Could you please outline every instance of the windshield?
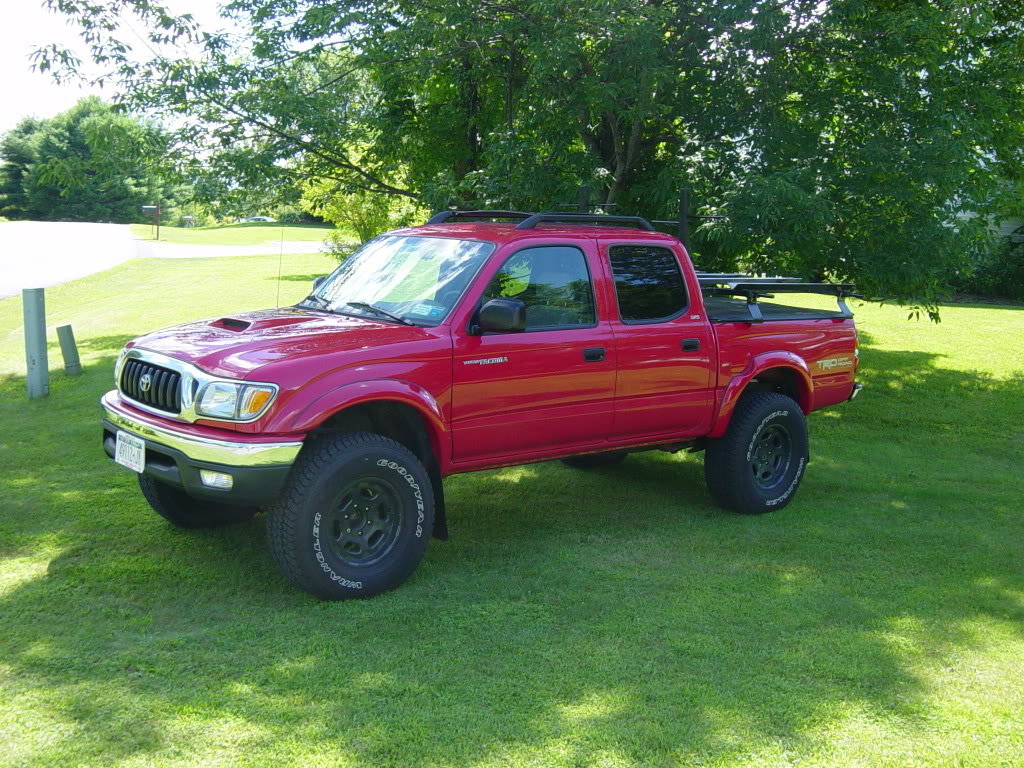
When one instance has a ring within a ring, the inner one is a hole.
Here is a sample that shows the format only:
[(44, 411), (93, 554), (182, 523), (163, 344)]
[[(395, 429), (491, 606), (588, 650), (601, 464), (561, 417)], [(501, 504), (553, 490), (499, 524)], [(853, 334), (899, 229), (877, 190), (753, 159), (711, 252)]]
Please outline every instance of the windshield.
[(408, 324), (434, 326), (443, 321), (458, 302), (477, 271), (495, 247), (492, 243), (446, 238), (392, 235), (384, 235), (370, 241), (349, 257), (302, 302), (304, 306), (334, 312), (364, 316)]

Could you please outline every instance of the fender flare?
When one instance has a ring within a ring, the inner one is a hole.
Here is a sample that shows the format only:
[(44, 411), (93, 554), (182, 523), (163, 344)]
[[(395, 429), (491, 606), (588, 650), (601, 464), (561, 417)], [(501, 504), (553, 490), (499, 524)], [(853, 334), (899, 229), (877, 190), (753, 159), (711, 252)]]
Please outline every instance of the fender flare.
[(449, 430), (441, 409), (434, 397), (424, 388), (414, 383), (397, 379), (368, 379), (339, 386), (326, 392), (303, 408), (294, 419), (289, 429), (296, 432), (309, 432), (343, 410), (369, 402), (398, 402), (412, 407), (422, 416), (427, 427), (429, 441), (442, 473), (451, 465)]
[(798, 402), (801, 409), (805, 414), (810, 412), (812, 408), (814, 385), (807, 363), (800, 357), (792, 352), (782, 351), (772, 351), (753, 356), (743, 371), (733, 376), (725, 388), (708, 437), (717, 438), (725, 434), (738, 401), (748, 385), (757, 375), (769, 369), (784, 368), (792, 370), (796, 373), (800, 392)]

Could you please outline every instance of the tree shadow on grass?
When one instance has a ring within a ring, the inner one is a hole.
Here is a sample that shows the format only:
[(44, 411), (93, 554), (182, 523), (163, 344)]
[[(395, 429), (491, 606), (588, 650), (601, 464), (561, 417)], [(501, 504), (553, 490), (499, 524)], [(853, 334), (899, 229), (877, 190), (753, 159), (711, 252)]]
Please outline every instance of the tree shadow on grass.
[[(309, 283), (311, 287), (313, 282), (316, 278), (326, 276), (330, 272), (322, 272), (324, 273), (310, 274), (300, 274), (282, 275), (279, 280), (286, 281)], [(265, 278), (275, 282), (279, 279), (275, 276)]]
[(119, 334), (87, 337), (77, 341), (79, 348), (89, 351), (114, 351), (115, 355), (123, 347), (129, 342), (138, 337), (138, 334), (130, 334)]
[[(552, 463), (456, 477), (447, 481), (453, 541), (432, 546), (418, 572), (401, 590), (367, 601), (323, 605), (291, 589), (277, 575), (263, 545), (263, 521), (211, 531), (177, 532), (146, 509), (130, 475), (102, 456), (93, 395), (110, 374), (90, 365), (78, 406), (56, 420), (29, 408), (21, 425), (34, 436), (0, 481), (8, 505), (0, 533), (15, 533), (7, 553), (26, 559), (45, 546), (56, 553), (0, 591), (0, 651), (19, 691), (39, 695), (57, 729), (30, 749), (35, 763), (174, 759), (187, 752), (197, 764), (224, 756), (272, 763), (333, 762), (412, 766), (493, 763), (675, 765), (753, 755), (772, 746), (791, 755), (818, 748), (849, 711), (908, 731), (932, 727), (935, 692), (919, 671), (930, 661), (945, 665), (978, 642), (970, 627), (979, 617), (1018, 625), (1022, 617), (1019, 528), (1006, 480), (967, 487), (956, 478), (986, 465), (1006, 444), (985, 446), (1021, 393), (1021, 384), (938, 368), (934, 356), (871, 350), (864, 399), (811, 418), (813, 462), (797, 500), (781, 513), (753, 518), (728, 514), (712, 506), (703, 485), (699, 457), (638, 454), (618, 468), (586, 473)], [(934, 439), (946, 431), (961, 435), (955, 447)]]

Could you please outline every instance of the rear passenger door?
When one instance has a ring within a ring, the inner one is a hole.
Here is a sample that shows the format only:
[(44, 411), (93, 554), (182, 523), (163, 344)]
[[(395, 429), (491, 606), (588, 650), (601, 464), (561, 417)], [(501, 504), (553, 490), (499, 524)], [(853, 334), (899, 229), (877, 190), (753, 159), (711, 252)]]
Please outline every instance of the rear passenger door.
[(704, 434), (710, 425), (714, 399), (711, 377), (713, 343), (710, 326), (699, 309), (692, 311), (688, 288), (680, 263), (680, 254), (670, 247), (647, 244), (618, 243), (603, 245), (615, 289), (617, 322), (613, 322), (618, 366), (615, 409), (612, 431), (613, 438), (645, 437), (660, 434), (683, 437)]
[(614, 405), (615, 365), (612, 334), (607, 320), (599, 322), (592, 273), (600, 266), (593, 240), (584, 244), (531, 246), (508, 254), (490, 276), (479, 302), (498, 297), (520, 299), (526, 306), (526, 328), (523, 332), (470, 335), (464, 325), (453, 329), (454, 343), (452, 414), (453, 455), (456, 462), (471, 462), (526, 453), (533, 454), (604, 440), (611, 426)]

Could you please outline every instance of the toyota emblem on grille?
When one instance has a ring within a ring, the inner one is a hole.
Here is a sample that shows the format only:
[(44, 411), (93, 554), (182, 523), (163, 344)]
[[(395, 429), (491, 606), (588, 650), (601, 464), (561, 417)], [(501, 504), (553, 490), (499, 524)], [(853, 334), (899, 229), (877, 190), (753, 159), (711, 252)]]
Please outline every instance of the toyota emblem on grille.
[(145, 393), (149, 391), (151, 387), (152, 381), (151, 375), (147, 373), (143, 375), (140, 379), (139, 384), (141, 391)]

